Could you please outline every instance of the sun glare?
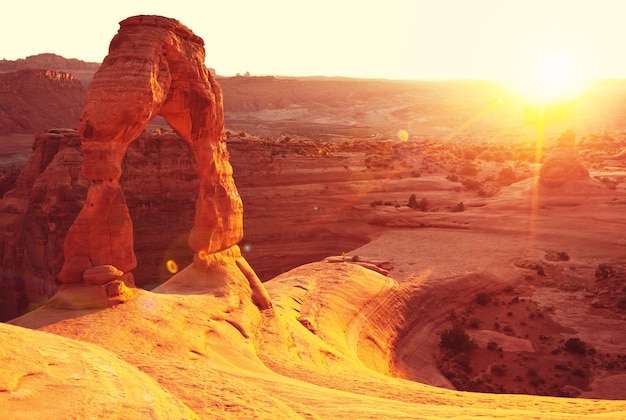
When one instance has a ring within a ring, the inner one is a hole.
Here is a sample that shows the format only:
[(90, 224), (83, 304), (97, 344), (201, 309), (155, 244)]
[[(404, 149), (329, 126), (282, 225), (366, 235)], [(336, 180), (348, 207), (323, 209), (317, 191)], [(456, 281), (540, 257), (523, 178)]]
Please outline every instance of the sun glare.
[(512, 90), (526, 102), (534, 104), (547, 104), (575, 99), (583, 93), (588, 86), (588, 82), (584, 76), (580, 62), (576, 60), (574, 56), (563, 51), (548, 51), (528, 60), (518, 69), (516, 77), (512, 82)]

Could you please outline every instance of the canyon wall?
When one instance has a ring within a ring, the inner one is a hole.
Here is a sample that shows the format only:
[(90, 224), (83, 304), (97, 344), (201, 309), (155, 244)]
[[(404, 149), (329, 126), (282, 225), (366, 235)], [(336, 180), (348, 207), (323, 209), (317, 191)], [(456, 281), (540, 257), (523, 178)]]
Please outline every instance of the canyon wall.
[[(36, 136), (31, 157), (18, 178), (15, 187), (0, 200), (0, 261), (3, 271), (0, 286), (0, 320), (6, 320), (33, 308), (53, 294), (57, 288), (55, 280), (64, 262), (62, 246), (70, 226), (85, 203), (90, 181), (82, 175), (81, 168), (83, 161), (80, 138), (76, 129), (56, 129), (42, 132)], [(124, 169), (120, 183), (125, 194), (133, 224), (138, 266), (134, 271), (138, 286), (151, 287), (164, 281), (172, 275), (166, 263), (171, 259), (181, 268), (190, 263), (193, 255), (187, 244), (187, 238), (193, 222), (198, 185), (194, 159), (188, 145), (178, 136), (171, 132), (160, 134), (144, 132), (129, 147), (122, 164)]]

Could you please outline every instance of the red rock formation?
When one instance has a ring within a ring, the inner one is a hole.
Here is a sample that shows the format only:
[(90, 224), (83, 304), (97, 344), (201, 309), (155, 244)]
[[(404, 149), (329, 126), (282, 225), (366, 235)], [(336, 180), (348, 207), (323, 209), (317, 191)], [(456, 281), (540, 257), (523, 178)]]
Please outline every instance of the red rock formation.
[[(0, 200), (0, 265), (2, 272), (0, 283), (0, 321), (6, 321), (26, 311), (28, 307), (44, 300), (56, 290), (55, 280), (64, 262), (62, 246), (68, 230), (84, 204), (90, 182), (81, 173), (82, 161), (80, 138), (76, 130), (54, 129), (37, 134), (33, 147), (33, 153), (18, 177), (16, 186)], [(193, 260), (185, 240), (192, 226), (198, 186), (193, 157), (187, 144), (178, 136), (169, 131), (159, 135), (144, 133), (130, 145), (123, 163), (124, 172), (120, 182), (127, 201), (135, 235), (134, 244), (139, 266), (134, 271), (138, 278), (137, 286), (151, 287), (164, 281), (173, 275), (166, 269), (166, 261), (173, 260), (181, 268)], [(90, 283), (89, 274), (85, 273), (86, 283)]]
[(589, 172), (580, 161), (577, 156), (575, 145), (575, 135), (572, 130), (566, 130), (557, 140), (557, 147), (555, 151), (546, 158), (542, 165), (540, 172), (540, 182), (543, 187), (554, 188), (562, 187), (566, 184), (572, 181), (589, 180)]
[(62, 244), (67, 230), (83, 204), (89, 181), (80, 175), (80, 140), (75, 130), (56, 129), (41, 133), (36, 136), (31, 157), (17, 179), (15, 187), (4, 195), (0, 203), (0, 265), (2, 269), (2, 278), (0, 282), (0, 295), (4, 296), (0, 305), (0, 320), (9, 319), (27, 310), (29, 303), (39, 301), (47, 295), (52, 294), (55, 288), (54, 279), (63, 261)]
[[(82, 140), (83, 174), (92, 181), (85, 205), (70, 228), (64, 243), (65, 262), (57, 278), (64, 283), (81, 283), (86, 269), (101, 265), (111, 265), (127, 274), (136, 266), (133, 244), (132, 223), (119, 181), (122, 174), (122, 162), (129, 144), (134, 141), (155, 116), (162, 115), (170, 125), (190, 146), (194, 154), (200, 184), (193, 227), (189, 239), (189, 245), (196, 254), (205, 256), (235, 247), (243, 235), (243, 206), (233, 180), (225, 142), (222, 90), (204, 65), (205, 56), (203, 41), (178, 21), (158, 16), (135, 16), (121, 22), (119, 31), (110, 44), (109, 53), (87, 90), (79, 131)], [(255, 299), (259, 306), (269, 307), (269, 299), (265, 293), (263, 302)], [(257, 278), (249, 281), (258, 289)], [(124, 276), (131, 284), (132, 277)]]

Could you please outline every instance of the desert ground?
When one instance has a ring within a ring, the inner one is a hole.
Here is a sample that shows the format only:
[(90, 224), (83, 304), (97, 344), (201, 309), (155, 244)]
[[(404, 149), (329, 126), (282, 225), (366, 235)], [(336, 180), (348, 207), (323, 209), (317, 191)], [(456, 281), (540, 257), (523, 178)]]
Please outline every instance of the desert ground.
[[(607, 101), (586, 97), (567, 117), (539, 123), (514, 105), (473, 118), (486, 102), (473, 106), (475, 85), (432, 90), (423, 103), (401, 109), (393, 102), (371, 101), (371, 89), (405, 89), (393, 83), (325, 81), (327, 90), (345, 101), (324, 103), (325, 91), (284, 80), (224, 79), (227, 143), (237, 187), (244, 203), (244, 238), (238, 246), (273, 298), (273, 308), (260, 312), (251, 302), (228, 258), (218, 256), (209, 281), (180, 261), (181, 270), (150, 290), (137, 289), (127, 302), (107, 309), (62, 309), (51, 300), (39, 308), (0, 326), (0, 358), (6, 371), (0, 384), (0, 413), (15, 418), (272, 418), (521, 418), (622, 418), (626, 416), (626, 215), (626, 133), (613, 113), (603, 119), (588, 109), (614, 109), (622, 88), (601, 90)], [(548, 186), (540, 182), (541, 163), (558, 151), (557, 139), (569, 127), (576, 132), (575, 158), (590, 174)], [(26, 163), (34, 136), (22, 134), (3, 136), (0, 151), (6, 183)], [(248, 99), (228, 99), (267, 88), (267, 82), (292, 86), (269, 90), (288, 99), (250, 106)], [(157, 120), (148, 128), (157, 136), (170, 129)], [(450, 97), (470, 97), (469, 101), (452, 101)], [(320, 97), (304, 95), (314, 89)]]

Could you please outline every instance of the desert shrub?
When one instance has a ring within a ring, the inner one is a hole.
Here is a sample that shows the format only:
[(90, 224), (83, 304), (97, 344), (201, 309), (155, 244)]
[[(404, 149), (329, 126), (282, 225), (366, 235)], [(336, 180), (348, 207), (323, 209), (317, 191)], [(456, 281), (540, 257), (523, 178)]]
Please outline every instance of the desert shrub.
[(484, 292), (478, 292), (475, 298), (476, 303), (477, 303), (482, 306), (485, 306), (489, 304), (491, 300), (491, 296), (488, 294)]
[(473, 317), (468, 320), (467, 327), (471, 329), (478, 329), (480, 325), (481, 321), (480, 319), (476, 317)]
[(498, 363), (491, 365), (490, 371), (495, 375), (499, 376), (503, 376), (506, 375), (508, 368), (507, 364), (503, 363)]
[(481, 187), (481, 182), (473, 178), (467, 178), (462, 181), (462, 184), (466, 189), (471, 190), (479, 190)]
[(585, 355), (587, 352), (587, 346), (585, 342), (578, 338), (571, 338), (567, 340), (565, 344), (565, 348), (568, 352), (578, 354)]
[(606, 279), (616, 274), (616, 272), (612, 265), (610, 264), (605, 263), (601, 263), (596, 270), (595, 275), (596, 279)]
[(428, 209), (429, 204), (427, 199), (423, 198), (418, 202), (415, 194), (413, 194), (409, 197), (408, 206), (409, 207), (418, 210), (423, 211), (427, 211)]
[(496, 351), (498, 349), (498, 345), (497, 342), (491, 341), (490, 340), (487, 344), (487, 349), (491, 351)]
[(452, 182), (458, 182), (459, 180), (459, 179), (458, 175), (454, 174), (452, 174), (445, 177)]
[(460, 202), (451, 208), (451, 212), (461, 212), (465, 211), (463, 202)]
[(472, 351), (477, 348), (476, 340), (471, 339), (460, 324), (456, 324), (440, 332), (440, 338), (439, 347), (450, 350), (456, 354), (461, 353), (467, 353)]
[(498, 191), (498, 189), (496, 188), (486, 187), (482, 186), (478, 191), (477, 194), (481, 197), (491, 197), (495, 195)]
[(460, 367), (462, 368), (463, 372), (468, 373), (472, 371), (471, 363), (472, 359), (470, 354), (468, 353), (470, 352), (462, 352), (464, 353), (459, 353), (454, 356), (451, 360), (455, 363)]
[(569, 255), (565, 252), (559, 251), (547, 251), (544, 257), (546, 260), (551, 261), (569, 261), (570, 259)]
[(588, 378), (588, 374), (584, 370), (580, 368), (577, 368), (572, 371), (572, 375), (577, 377), (584, 378)]
[(478, 169), (473, 165), (469, 163), (468, 163), (464, 165), (459, 169), (459, 173), (460, 175), (469, 176), (476, 176), (478, 173)]
[(514, 183), (517, 179), (516, 175), (511, 167), (506, 167), (502, 169), (501, 169), (498, 175), (498, 183), (504, 186), (510, 185), (510, 184)]
[(624, 310), (626, 310), (626, 297), (621, 297), (616, 303), (617, 308)]

